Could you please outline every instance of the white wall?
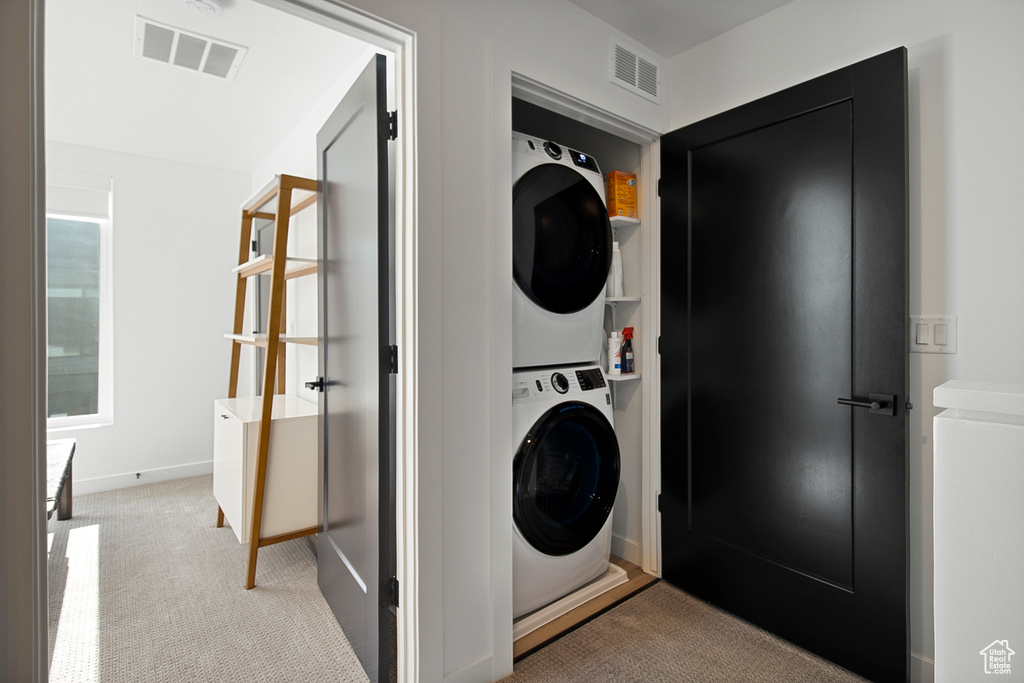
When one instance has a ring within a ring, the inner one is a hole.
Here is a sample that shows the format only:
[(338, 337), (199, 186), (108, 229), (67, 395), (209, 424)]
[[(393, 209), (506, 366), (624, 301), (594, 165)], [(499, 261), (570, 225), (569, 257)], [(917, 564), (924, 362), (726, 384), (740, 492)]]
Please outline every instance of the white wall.
[(222, 335), (230, 331), (234, 291), (231, 270), (238, 252), (239, 206), (249, 195), (249, 177), (245, 174), (60, 143), (47, 144), (47, 166), (110, 176), (113, 180), (113, 264), (114, 424), (107, 426), (51, 432), (51, 437), (76, 437), (74, 480), (76, 494), (212, 472), (212, 401), (227, 395), (230, 344)]
[(356, 6), (416, 32), (418, 145), (416, 279), (420, 344), (412, 352), (418, 354), (417, 483), (416, 512), (419, 516), (419, 680), (491, 681), (511, 671), (511, 455), (514, 451), (511, 429), (511, 191), (511, 150), (511, 75), (514, 71), (649, 128), (663, 129), (668, 112), (607, 82), (609, 36), (626, 37), (564, 0), (467, 3), (455, 0), (359, 0)]
[(1013, 76), (1024, 68), (1024, 3), (1014, 0), (860, 0), (856, 2), (798, 0), (680, 55), (668, 67), (673, 129), (901, 45), (907, 46), (909, 62), (910, 210), (911, 254), (910, 315), (956, 315), (959, 323), (958, 354), (950, 356), (915, 354), (911, 356), (911, 510), (911, 622), (915, 680), (930, 680), (933, 653), (932, 566), (932, 419), (938, 411), (931, 406), (932, 389), (948, 379), (1024, 382), (1024, 355), (1020, 352), (1024, 329), (1024, 269), (1020, 265), (1024, 247), (1024, 192), (1024, 130), (1019, 121), (1024, 106), (1024, 81)]

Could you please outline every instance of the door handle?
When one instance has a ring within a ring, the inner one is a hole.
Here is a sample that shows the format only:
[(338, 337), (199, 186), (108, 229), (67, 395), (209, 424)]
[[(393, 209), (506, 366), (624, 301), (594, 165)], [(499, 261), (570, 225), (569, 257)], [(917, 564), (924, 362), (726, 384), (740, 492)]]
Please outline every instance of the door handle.
[(327, 383), (324, 377), (318, 377), (313, 381), (305, 382), (304, 386), (308, 389), (317, 391), (318, 392), (324, 392)]
[(895, 416), (896, 396), (873, 393), (870, 393), (868, 400), (852, 398), (838, 398), (836, 403), (853, 407), (861, 407), (868, 408), (870, 414), (877, 414), (891, 416)]

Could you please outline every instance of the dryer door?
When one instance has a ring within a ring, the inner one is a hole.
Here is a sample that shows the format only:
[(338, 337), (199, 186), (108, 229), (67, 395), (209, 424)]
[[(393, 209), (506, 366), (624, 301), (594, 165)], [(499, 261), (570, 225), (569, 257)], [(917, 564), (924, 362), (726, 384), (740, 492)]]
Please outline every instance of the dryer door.
[(527, 171), (516, 183), (513, 189), (513, 242), (514, 280), (523, 292), (537, 305), (553, 313), (564, 314), (580, 311), (593, 302), (605, 287), (611, 259), (611, 229), (604, 202), (595, 187), (579, 173), (564, 165), (542, 164)]
[(551, 408), (535, 423), (524, 439), (513, 461), (513, 518), (524, 538), (537, 550), (553, 556), (568, 555), (581, 549), (599, 533), (611, 511), (619, 482), (620, 458), (617, 440), (612, 426), (602, 413), (590, 404), (570, 400)]

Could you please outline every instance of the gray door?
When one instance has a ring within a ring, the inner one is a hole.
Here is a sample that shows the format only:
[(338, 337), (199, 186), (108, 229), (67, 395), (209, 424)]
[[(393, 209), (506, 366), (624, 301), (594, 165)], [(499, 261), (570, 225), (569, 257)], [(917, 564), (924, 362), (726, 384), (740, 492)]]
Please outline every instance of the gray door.
[(393, 263), (391, 246), (389, 150), (390, 128), (386, 106), (386, 58), (377, 54), (317, 135), (318, 171), (321, 192), (319, 210), (320, 378), (320, 439), (321, 457), (318, 550), (318, 580), (322, 591), (371, 681), (389, 680), (395, 669), (396, 653), (392, 637), (397, 595), (395, 577), (394, 402), (397, 349), (393, 345)]
[(662, 143), (662, 533), (664, 578), (689, 591), (875, 681), (906, 681), (909, 666), (907, 604), (907, 343), (906, 50), (897, 49), (668, 134)]

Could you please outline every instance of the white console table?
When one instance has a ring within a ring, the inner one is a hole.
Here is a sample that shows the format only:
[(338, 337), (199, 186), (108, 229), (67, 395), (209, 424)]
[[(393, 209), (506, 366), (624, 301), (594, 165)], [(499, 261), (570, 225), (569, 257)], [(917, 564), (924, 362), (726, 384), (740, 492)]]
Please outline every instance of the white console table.
[[(261, 538), (282, 536), (317, 526), (317, 433), (318, 405), (290, 395), (275, 395), (274, 399), (261, 533)], [(214, 401), (214, 494), (239, 542), (250, 542), (251, 522), (262, 398), (258, 397), (233, 398)]]
[(972, 681), (1024, 681), (1024, 476), (1024, 385), (950, 381), (934, 389), (934, 406), (947, 409), (934, 418), (934, 576), (935, 682), (940, 683), (968, 683)]

